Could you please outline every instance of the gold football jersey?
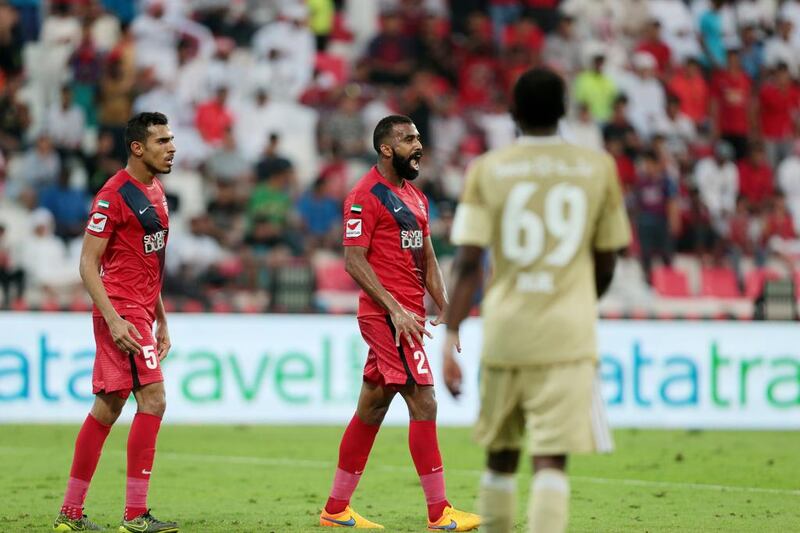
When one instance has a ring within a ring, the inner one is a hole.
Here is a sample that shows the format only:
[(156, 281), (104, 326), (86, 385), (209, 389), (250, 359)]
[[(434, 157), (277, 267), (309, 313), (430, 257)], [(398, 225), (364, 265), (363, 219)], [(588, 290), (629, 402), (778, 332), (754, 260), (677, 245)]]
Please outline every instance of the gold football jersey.
[(597, 302), (592, 251), (613, 251), (626, 247), (632, 238), (614, 160), (606, 153), (569, 144), (559, 137), (522, 137), (511, 146), (484, 154), (473, 163), (468, 173), (462, 198), (456, 211), (451, 237), (454, 244), (487, 247), (491, 249), (492, 273), (482, 305), (484, 335), (483, 362), (490, 366), (505, 367), (556, 363), (597, 357), (596, 328)]

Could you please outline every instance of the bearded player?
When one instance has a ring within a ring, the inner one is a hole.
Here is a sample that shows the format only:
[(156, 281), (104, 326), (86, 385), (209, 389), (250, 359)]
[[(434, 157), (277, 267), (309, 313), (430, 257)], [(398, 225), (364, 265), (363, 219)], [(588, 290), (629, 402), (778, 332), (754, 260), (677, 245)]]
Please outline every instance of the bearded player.
[[(61, 511), (53, 526), (54, 531), (102, 530), (83, 514), (84, 501), (106, 438), (132, 392), (138, 405), (130, 430), (127, 445), (127, 476), (125, 509), (120, 531), (134, 533), (156, 532), (169, 533), (178, 531), (177, 523), (159, 521), (150, 514), (146, 501), (158, 433), (166, 403), (160, 362), (165, 358), (171, 346), (161, 294), (162, 278), (169, 223), (166, 199), (162, 185), (155, 175), (169, 173), (172, 167), (175, 147), (166, 116), (158, 112), (138, 114), (129, 120), (124, 134), (128, 156), (127, 166), (109, 179), (94, 199), (80, 257), (80, 275), (94, 303), (93, 319), (96, 350), (92, 380), (94, 404), (77, 437), (69, 480)], [(154, 337), (152, 328), (154, 320), (157, 324)]]
[(423, 344), (423, 336), (432, 336), (425, 328), (424, 296), (426, 288), (442, 312), (447, 304), (446, 290), (429, 234), (428, 201), (410, 182), (418, 176), (423, 151), (418, 130), (409, 117), (394, 115), (383, 118), (374, 129), (373, 145), (378, 155), (378, 162), (351, 191), (344, 204), (344, 238), (346, 270), (361, 287), (358, 315), (360, 331), (369, 348), (358, 406), (341, 440), (338, 464), (330, 496), (320, 516), (320, 525), (329, 527), (384, 528), (357, 514), (348, 504), (364, 470), (377, 433), (393, 398), (399, 393), (407, 404), (410, 416), (409, 447), (428, 506), (428, 529), (433, 530), (469, 531), (481, 524), (477, 515), (455, 510), (447, 500), (442, 462), (437, 441), (436, 422), (437, 405), (434, 393), (432, 375)]

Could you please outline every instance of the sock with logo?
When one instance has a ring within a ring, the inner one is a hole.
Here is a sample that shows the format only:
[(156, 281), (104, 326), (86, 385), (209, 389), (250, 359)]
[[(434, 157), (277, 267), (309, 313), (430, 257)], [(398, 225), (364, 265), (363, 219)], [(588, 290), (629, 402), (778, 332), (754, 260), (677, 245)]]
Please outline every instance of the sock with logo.
[(443, 464), (439, 449), (436, 428), (436, 422), (431, 420), (422, 421), (412, 420), (409, 426), (409, 448), (427, 501), (429, 520), (433, 522), (441, 518), (444, 508), (450, 505), (446, 497), (445, 483), (443, 469)]
[(83, 514), (83, 508), (88, 488), (99, 461), (104, 443), (112, 427), (102, 424), (89, 414), (83, 424), (76, 439), (73, 459), (66, 491), (61, 510), (66, 515), (70, 518), (76, 520), (81, 518)]
[(479, 514), (481, 518), (481, 530), (490, 533), (510, 533), (513, 529), (514, 521), (516, 514), (516, 476), (512, 474), (506, 474), (487, 470), (482, 477), (479, 490)]
[(360, 479), (367, 462), (370, 452), (379, 429), (381, 425), (370, 425), (363, 422), (356, 413), (351, 420), (343, 435), (340, 445), (338, 463), (330, 496), (325, 506), (326, 513), (335, 514), (341, 513), (347, 507)]
[(161, 418), (151, 414), (137, 412), (132, 423), (128, 438), (127, 449), (127, 476), (126, 491), (125, 520), (130, 520), (145, 513), (147, 509), (147, 496), (151, 471), (153, 464), (157, 437), (161, 422)]
[(548, 468), (541, 470), (534, 475), (531, 484), (530, 498), (528, 505), (528, 532), (564, 533), (567, 529), (570, 492), (569, 481), (565, 473), (556, 469)]

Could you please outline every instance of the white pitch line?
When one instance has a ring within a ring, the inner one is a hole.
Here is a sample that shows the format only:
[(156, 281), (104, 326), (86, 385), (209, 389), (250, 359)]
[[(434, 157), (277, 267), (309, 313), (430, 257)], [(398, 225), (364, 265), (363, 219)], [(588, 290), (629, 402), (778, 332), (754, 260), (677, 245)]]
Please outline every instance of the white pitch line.
[[(569, 475), (572, 481), (597, 484), (632, 486), (680, 490), (700, 490), (720, 492), (732, 492), (800, 496), (800, 490), (753, 487), (729, 485), (675, 482), (619, 478), (609, 478)], [(280, 457), (235, 456), (225, 455), (181, 453), (177, 452), (158, 452), (157, 457), (161, 459), (184, 461), (269, 466), (282, 466), (317, 469), (322, 468), (333, 468), (336, 464), (328, 461), (308, 460)], [(407, 466), (378, 464), (369, 464), (368, 469), (397, 472), (403, 472), (412, 470), (411, 465)], [(451, 474), (458, 474), (476, 476), (480, 476), (484, 471), (476, 469), (467, 469), (447, 468), (446, 473)], [(42, 448), (0, 447), (0, 452), (21, 453), (30, 452)], [(103, 453), (124, 454), (123, 450), (109, 450)]]

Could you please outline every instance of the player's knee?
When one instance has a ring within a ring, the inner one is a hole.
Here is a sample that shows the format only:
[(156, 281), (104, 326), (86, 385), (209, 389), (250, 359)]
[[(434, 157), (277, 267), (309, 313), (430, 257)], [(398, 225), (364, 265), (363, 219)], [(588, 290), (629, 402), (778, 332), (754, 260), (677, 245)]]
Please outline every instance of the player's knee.
[(381, 425), (388, 411), (388, 406), (376, 406), (368, 409), (363, 413), (359, 413), (359, 416), (365, 424), (372, 425)]
[(166, 396), (162, 393), (160, 394), (153, 394), (143, 397), (139, 403), (139, 411), (159, 417), (163, 417), (166, 409)]
[(487, 460), (487, 468), (496, 472), (509, 474), (517, 472), (520, 452), (517, 450), (506, 449), (508, 450), (501, 450), (488, 453)]
[(533, 468), (534, 472), (546, 469), (553, 469), (565, 471), (566, 467), (567, 459), (566, 455), (553, 455), (545, 456), (533, 456)]
[(437, 402), (435, 396), (431, 394), (432, 395), (427, 395), (409, 404), (409, 411), (412, 420), (436, 420), (437, 414)]

